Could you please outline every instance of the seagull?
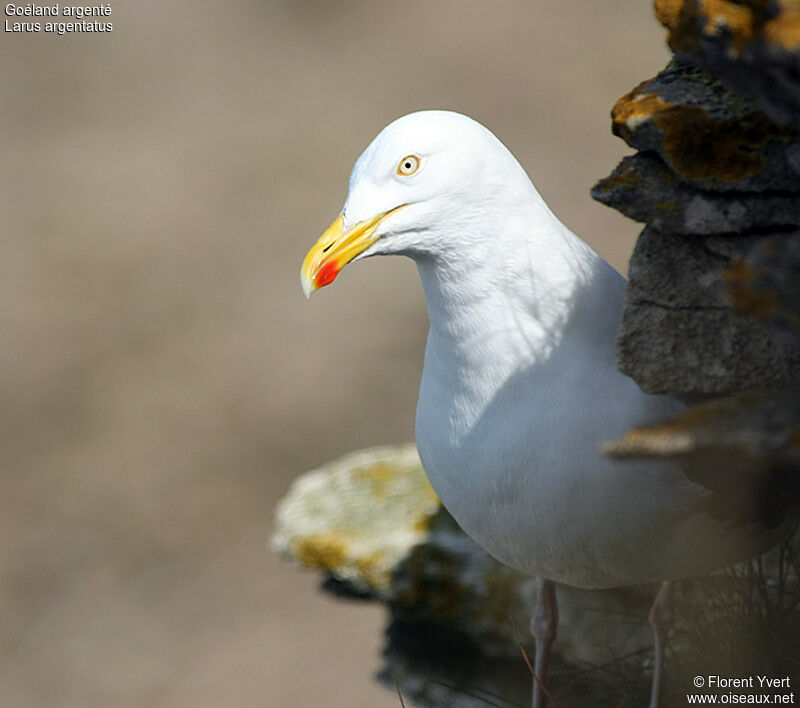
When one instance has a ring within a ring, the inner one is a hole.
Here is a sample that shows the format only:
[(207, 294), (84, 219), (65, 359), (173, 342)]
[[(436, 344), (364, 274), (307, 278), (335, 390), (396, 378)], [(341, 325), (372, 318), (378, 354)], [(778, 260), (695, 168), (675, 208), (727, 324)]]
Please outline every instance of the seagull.
[(301, 267), (301, 284), (306, 295), (332, 282), (347, 263), (378, 255), (403, 255), (415, 260), (422, 283), (430, 322), (415, 421), (415, 438), (423, 465), (439, 498), (464, 531), (500, 562), (541, 579), (530, 628), (535, 641), (533, 707), (545, 706), (547, 669), (558, 617), (554, 582), (585, 588), (605, 588), (661, 582), (650, 613), (655, 651), (650, 707), (657, 707), (670, 620), (670, 581), (706, 573), (756, 555), (777, 540), (777, 533), (750, 519), (742, 520), (720, 503), (714, 490), (690, 477), (676, 464), (665, 460), (617, 461), (601, 453), (602, 443), (621, 437), (633, 427), (665, 419), (683, 411), (686, 405), (673, 397), (646, 394), (616, 367), (616, 334), (622, 311), (626, 279), (556, 218), (510, 151), (484, 125), (456, 112), (432, 110), (405, 115), (384, 128), (355, 162), (343, 211), (309, 251)]

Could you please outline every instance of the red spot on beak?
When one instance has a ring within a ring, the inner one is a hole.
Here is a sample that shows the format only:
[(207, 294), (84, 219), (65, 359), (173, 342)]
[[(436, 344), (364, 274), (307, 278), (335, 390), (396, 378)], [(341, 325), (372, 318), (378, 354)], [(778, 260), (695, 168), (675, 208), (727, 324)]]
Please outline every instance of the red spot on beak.
[(320, 288), (325, 286), (333, 282), (339, 273), (340, 269), (336, 262), (332, 261), (323, 266), (318, 273), (315, 279), (316, 286)]

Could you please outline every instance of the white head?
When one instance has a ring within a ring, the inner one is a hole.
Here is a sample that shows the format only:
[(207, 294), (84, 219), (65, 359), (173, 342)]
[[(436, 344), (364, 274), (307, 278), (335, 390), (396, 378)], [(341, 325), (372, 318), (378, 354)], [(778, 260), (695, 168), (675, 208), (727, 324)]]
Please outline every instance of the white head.
[(476, 239), (485, 241), (492, 236), (491, 218), (533, 200), (543, 204), (524, 171), (514, 157), (488, 129), (464, 115), (447, 111), (422, 111), (399, 118), (382, 130), (358, 159), (351, 174), (348, 194), (342, 213), (308, 253), (302, 267), (301, 280), (305, 294), (331, 283), (343, 266), (352, 260), (379, 254), (405, 254), (417, 260), (446, 256), (451, 258), (474, 248)]

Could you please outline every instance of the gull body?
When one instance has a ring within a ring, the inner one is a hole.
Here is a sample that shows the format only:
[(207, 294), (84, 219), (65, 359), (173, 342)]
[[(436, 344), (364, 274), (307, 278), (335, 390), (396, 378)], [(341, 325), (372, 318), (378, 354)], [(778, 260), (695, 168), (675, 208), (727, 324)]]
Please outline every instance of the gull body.
[(667, 462), (619, 462), (601, 455), (601, 445), (637, 426), (677, 414), (684, 406), (672, 397), (647, 395), (616, 368), (616, 334), (622, 311), (625, 279), (553, 215), (516, 159), (488, 129), (464, 115), (442, 111), (426, 111), (405, 116), (386, 127), (365, 150), (352, 171), (348, 196), (341, 215), (307, 255), (301, 275), (306, 293), (330, 282), (348, 261), (384, 254), (407, 255), (417, 263), (431, 320), (416, 415), (416, 439), (423, 464), (441, 501), (467, 534), (501, 562), (536, 576), (576, 586), (599, 588), (673, 579), (707, 572), (754, 554), (754, 527), (734, 524), (710, 512), (711, 491), (688, 479), (679, 467)]

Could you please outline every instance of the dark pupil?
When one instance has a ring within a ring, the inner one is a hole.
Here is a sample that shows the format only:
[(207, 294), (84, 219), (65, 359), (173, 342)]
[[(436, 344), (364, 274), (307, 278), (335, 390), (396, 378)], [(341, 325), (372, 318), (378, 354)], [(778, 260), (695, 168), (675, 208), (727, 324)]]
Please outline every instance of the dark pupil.
[(405, 168), (408, 169), (412, 168), (411, 167), (411, 163), (410, 162), (406, 162), (405, 164)]

